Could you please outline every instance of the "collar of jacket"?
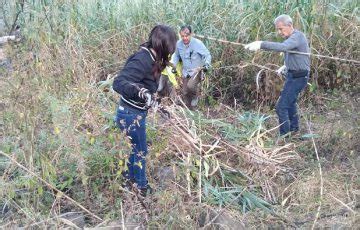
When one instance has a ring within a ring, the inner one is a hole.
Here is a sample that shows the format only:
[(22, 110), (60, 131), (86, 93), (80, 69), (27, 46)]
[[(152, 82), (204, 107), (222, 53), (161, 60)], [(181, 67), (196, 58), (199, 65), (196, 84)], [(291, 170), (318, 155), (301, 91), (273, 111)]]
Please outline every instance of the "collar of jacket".
[(147, 51), (150, 55), (153, 61), (155, 62), (155, 56), (148, 48), (141, 46), (141, 49), (143, 49)]

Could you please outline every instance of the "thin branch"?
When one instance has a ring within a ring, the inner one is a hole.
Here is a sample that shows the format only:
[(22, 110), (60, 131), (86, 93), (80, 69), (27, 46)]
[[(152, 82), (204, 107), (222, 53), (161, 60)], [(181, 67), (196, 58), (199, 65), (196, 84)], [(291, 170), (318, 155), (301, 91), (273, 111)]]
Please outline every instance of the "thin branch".
[(59, 194), (63, 196), (70, 201), (83, 210), (92, 216), (101, 221), (102, 221), (102, 219), (87, 209), (79, 203), (68, 196), (49, 183), (33, 172), (18, 162), (7, 154), (1, 151), (0, 150), (0, 154), (6, 157), (18, 166), (36, 178), (43, 183), (48, 187), (53, 190), (54, 190)]

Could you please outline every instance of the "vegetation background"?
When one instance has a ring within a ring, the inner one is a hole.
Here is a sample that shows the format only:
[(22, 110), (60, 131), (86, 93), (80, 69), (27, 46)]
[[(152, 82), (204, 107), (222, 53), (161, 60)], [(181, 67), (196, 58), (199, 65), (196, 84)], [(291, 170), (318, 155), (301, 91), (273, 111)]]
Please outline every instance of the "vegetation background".
[[(7, 57), (1, 57), (0, 78), (0, 228), (28, 227), (33, 228), (133, 227), (166, 228), (315, 228), (355, 228), (359, 226), (360, 194), (359, 163), (359, 55), (359, 1), (353, 0), (185, 0), (131, 0), (13, 0), (0, 0), (2, 35), (14, 33), (17, 24), (21, 27), (21, 40), (0, 47)], [(203, 97), (199, 112), (192, 113), (181, 107), (164, 101), (172, 115), (171, 119), (164, 119), (159, 112), (153, 111), (148, 118), (148, 129), (150, 150), (148, 167), (150, 182), (155, 189), (155, 194), (143, 201), (121, 187), (122, 177), (130, 147), (124, 135), (114, 127), (113, 117), (119, 97), (111, 88), (111, 81), (124, 62), (146, 39), (151, 28), (158, 23), (171, 25), (177, 30), (182, 24), (192, 24), (196, 34), (242, 43), (258, 40), (282, 40), (274, 33), (273, 18), (284, 13), (291, 15), (297, 28), (304, 32), (309, 39), (312, 53), (354, 60), (358, 63), (312, 57), (310, 85), (299, 102), (305, 141), (279, 146), (274, 143), (277, 133), (274, 106), (283, 82), (274, 72), (282, 64), (283, 56), (272, 52), (247, 52), (243, 47), (202, 39), (213, 55), (213, 68), (203, 85)], [(257, 89), (256, 78), (260, 79)]]

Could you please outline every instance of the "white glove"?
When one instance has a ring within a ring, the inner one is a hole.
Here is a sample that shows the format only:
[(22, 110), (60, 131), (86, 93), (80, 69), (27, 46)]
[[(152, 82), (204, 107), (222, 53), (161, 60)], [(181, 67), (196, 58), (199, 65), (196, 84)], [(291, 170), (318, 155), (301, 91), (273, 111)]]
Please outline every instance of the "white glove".
[(152, 99), (152, 98), (151, 94), (149, 90), (144, 88), (141, 88), (139, 91), (138, 95), (141, 99), (145, 100), (145, 102), (147, 106), (149, 105), (150, 107)]
[(251, 51), (256, 51), (260, 49), (261, 47), (262, 41), (256, 41), (251, 43), (250, 43), (244, 46), (246, 47), (243, 48), (247, 49)]
[(150, 91), (149, 90), (145, 88), (141, 88), (138, 93), (139, 98), (140, 98), (145, 100), (146, 98), (145, 94), (150, 94)]
[(154, 106), (155, 106), (156, 102), (157, 101), (153, 100), (152, 95), (150, 93), (146, 93), (145, 95), (146, 99), (145, 97), (146, 104), (146, 108), (147, 106), (148, 108)]
[(153, 100), (153, 99), (151, 94), (149, 90), (145, 88), (141, 88), (138, 93), (138, 96), (143, 99), (145, 100), (146, 106), (146, 107), (150, 107), (157, 101)]
[(277, 74), (281, 76), (282, 75), (286, 75), (286, 73), (287, 69), (285, 65), (282, 66), (277, 70), (276, 71)]

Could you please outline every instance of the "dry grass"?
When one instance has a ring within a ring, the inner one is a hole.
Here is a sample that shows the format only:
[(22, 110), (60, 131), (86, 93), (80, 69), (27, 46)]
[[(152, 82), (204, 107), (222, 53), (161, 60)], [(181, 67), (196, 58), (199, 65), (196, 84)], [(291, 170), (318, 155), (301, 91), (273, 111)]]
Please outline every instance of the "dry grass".
[[(190, 21), (194, 23), (199, 33), (244, 42), (259, 38), (272, 38), (271, 18), (281, 10), (267, 1), (261, 5), (256, 2), (242, 9), (237, 4), (227, 8), (223, 5), (236, 3), (217, 1), (210, 4), (194, 3), (185, 18), (176, 12), (184, 12), (167, 5), (168, 15), (158, 3), (139, 8), (135, 3), (126, 11), (117, 12), (121, 4), (110, 7), (103, 0), (97, 9), (86, 5), (84, 0), (78, 8), (68, 2), (62, 7), (71, 7), (70, 11), (63, 11), (58, 3), (45, 7), (49, 2), (39, 2), (24, 13), (26, 40), (8, 50), (14, 71), (1, 74), (0, 91), (1, 96), (0, 148), (37, 175), (104, 220), (103, 222), (86, 215), (86, 224), (90, 227), (133, 224), (156, 228), (200, 228), (201, 213), (209, 216), (201, 225), (219, 224), (214, 217), (240, 220), (236, 224), (247, 228), (290, 227), (307, 228), (312, 227), (321, 198), (321, 211), (315, 227), (331, 226), (335, 222), (344, 227), (356, 226), (359, 210), (359, 171), (356, 155), (359, 151), (358, 142), (358, 94), (348, 95), (340, 100), (320, 92), (314, 87), (308, 90), (300, 103), (303, 119), (308, 119), (314, 131), (322, 137), (315, 140), (319, 150), (320, 162), (323, 169), (324, 193), (320, 199), (320, 179), (312, 145), (308, 141), (280, 146), (274, 145), (277, 122), (272, 108), (281, 87), (281, 81), (271, 70), (279, 66), (281, 57), (269, 53), (252, 56), (240, 49), (206, 41), (217, 65), (205, 83), (200, 113), (192, 113), (181, 106), (165, 103), (172, 115), (171, 120), (164, 119), (159, 112), (150, 114), (148, 132), (151, 145), (148, 165), (150, 182), (155, 188), (155, 194), (143, 204), (132, 194), (121, 188), (121, 174), (130, 148), (125, 139), (113, 125), (112, 118), (119, 96), (110, 89), (112, 75), (122, 66), (125, 59), (146, 37), (153, 23), (160, 21), (175, 25)], [(78, 207), (9, 161), (0, 157), (1, 187), (0, 208), (11, 210), (5, 215), (1, 214), (1, 227), (75, 227), (63, 217), (64, 212), (80, 211)], [(296, 23), (310, 35), (313, 50), (323, 54), (356, 58), (358, 53), (349, 51), (350, 47), (356, 51), (358, 36), (358, 21), (354, 16), (357, 7), (317, 8), (301, 1), (297, 9), (289, 1), (283, 6), (295, 15)], [(328, 89), (355, 86), (358, 78), (357, 66), (313, 59), (313, 86)], [(317, 25), (325, 20), (325, 15), (336, 22), (334, 26), (327, 24), (322, 31)], [(64, 14), (69, 21), (53, 23), (59, 14)], [(256, 75), (260, 78), (258, 90), (256, 84)], [(295, 12), (314, 7), (301, 14)], [(49, 19), (45, 17), (43, 9), (47, 9)], [(251, 106), (257, 111), (244, 111)], [(189, 5), (184, 1), (177, 4)], [(338, 38), (339, 43), (332, 43)]]

